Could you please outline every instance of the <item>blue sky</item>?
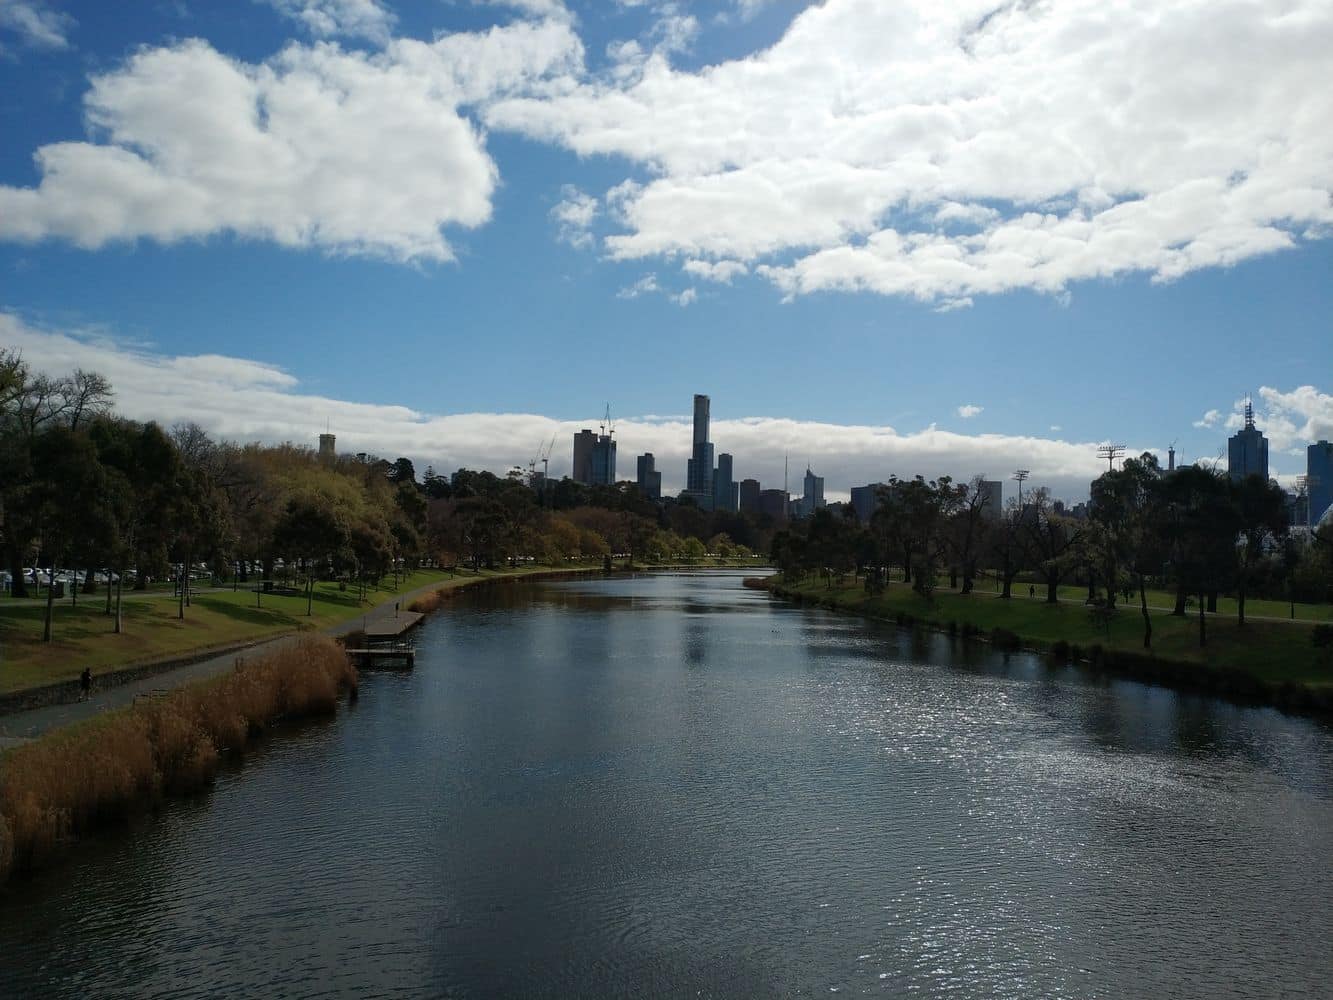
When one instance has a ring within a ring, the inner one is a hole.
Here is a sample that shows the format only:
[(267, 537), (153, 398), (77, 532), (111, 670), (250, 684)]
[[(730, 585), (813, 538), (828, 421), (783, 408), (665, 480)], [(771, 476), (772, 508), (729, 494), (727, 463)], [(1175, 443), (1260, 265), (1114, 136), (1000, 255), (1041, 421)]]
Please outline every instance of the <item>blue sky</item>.
[(1303, 472), (1303, 444), (1333, 432), (1333, 146), (1314, 124), (1333, 120), (1326, 83), (1333, 19), (1326, 4), (1176, 4), (1175, 15), (1071, 1), (1042, 10), (833, 0), (812, 11), (797, 2), (612, 3), (313, 0), (112, 5), (7, 0), (0, 28), (0, 342), (20, 347), (35, 366), (103, 368), (118, 384), (120, 409), (144, 419), (194, 419), (226, 437), (308, 440), (329, 420), (347, 448), (504, 471), (557, 434), (553, 471), (568, 467), (568, 434), (610, 407), (619, 420), (620, 474), (632, 474), (635, 451), (654, 450), (668, 487), (682, 485), (691, 393), (711, 394), (717, 450), (735, 452), (737, 474), (774, 482), (784, 453), (826, 475), (830, 494), (891, 474), (992, 474), (1023, 465), (1071, 499), (1085, 493), (1098, 441), (1215, 458), (1243, 394), (1254, 393), (1280, 475)]

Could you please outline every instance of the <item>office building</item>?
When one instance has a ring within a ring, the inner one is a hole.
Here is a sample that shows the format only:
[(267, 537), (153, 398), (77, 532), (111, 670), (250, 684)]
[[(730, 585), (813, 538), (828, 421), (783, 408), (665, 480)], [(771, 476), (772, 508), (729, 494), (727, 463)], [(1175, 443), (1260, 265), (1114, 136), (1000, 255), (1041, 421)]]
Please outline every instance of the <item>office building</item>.
[(802, 497), (792, 503), (791, 516), (797, 519), (804, 519), (813, 515), (816, 510), (821, 509), (826, 505), (824, 494), (824, 477), (817, 476), (807, 467), (803, 482), (804, 493)]
[(323, 433), (319, 435), (318, 456), (321, 460), (332, 460), (336, 458), (336, 436), (331, 433)]
[(1252, 403), (1247, 398), (1244, 414), (1245, 423), (1243, 428), (1228, 440), (1228, 474), (1233, 481), (1239, 481), (1251, 475), (1258, 475), (1265, 481), (1269, 479), (1268, 458), (1268, 441), (1255, 427)]
[(661, 498), (661, 472), (655, 469), (655, 459), (653, 453), (646, 453), (637, 457), (636, 481), (641, 494), (647, 498), (656, 500)]
[(756, 514), (759, 510), (761, 487), (760, 482), (754, 479), (746, 479), (739, 482), (738, 497), (739, 511)]
[(785, 523), (788, 519), (787, 515), (788, 499), (787, 494), (784, 490), (769, 489), (760, 491), (758, 501), (758, 511), (762, 514), (767, 514), (772, 517), (775, 523)]
[(717, 456), (717, 464), (713, 479), (713, 509), (719, 511), (735, 512), (738, 508), (739, 491), (738, 485), (733, 478), (733, 455), (726, 453), (722, 453)]
[(592, 455), (597, 436), (591, 429), (583, 429), (574, 435), (573, 450), (573, 457), (571, 477), (575, 482), (587, 484), (592, 483)]
[(687, 463), (686, 491), (693, 494), (706, 495), (711, 498), (714, 461), (713, 445), (709, 440), (710, 412), (710, 399), (707, 395), (695, 394), (694, 398), (692, 448), (691, 457)]
[(614, 485), (616, 481), (616, 442), (611, 434), (600, 434), (595, 437), (592, 449), (592, 473), (591, 484), (596, 485)]
[(854, 487), (850, 490), (850, 502), (859, 522), (863, 525), (868, 525), (878, 505), (879, 491), (885, 484), (877, 483), (872, 483), (864, 486)]
[(1002, 481), (982, 480), (980, 484), (980, 491), (984, 499), (984, 505), (982, 509), (982, 516), (989, 520), (999, 520), (1003, 512), (1003, 488)]
[(1308, 524), (1317, 525), (1324, 514), (1333, 504), (1333, 444), (1325, 440), (1320, 441), (1307, 447), (1306, 487), (1308, 500)]

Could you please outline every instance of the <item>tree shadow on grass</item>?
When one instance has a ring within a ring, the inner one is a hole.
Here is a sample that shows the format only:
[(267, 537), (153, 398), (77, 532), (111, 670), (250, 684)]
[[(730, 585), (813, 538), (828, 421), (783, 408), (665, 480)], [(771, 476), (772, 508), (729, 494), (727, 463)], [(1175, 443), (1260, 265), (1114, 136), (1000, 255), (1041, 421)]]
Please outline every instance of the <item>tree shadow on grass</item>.
[(239, 605), (224, 601), (214, 601), (207, 598), (195, 598), (193, 604), (233, 620), (259, 626), (294, 626), (299, 624), (303, 619), (273, 608), (257, 608)]

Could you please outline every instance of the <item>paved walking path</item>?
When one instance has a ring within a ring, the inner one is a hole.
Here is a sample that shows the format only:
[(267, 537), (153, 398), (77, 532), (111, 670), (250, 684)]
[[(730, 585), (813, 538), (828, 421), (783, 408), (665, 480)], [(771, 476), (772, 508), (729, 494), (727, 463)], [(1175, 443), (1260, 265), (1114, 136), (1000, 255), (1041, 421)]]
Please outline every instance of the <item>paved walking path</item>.
[[(50, 730), (92, 717), (102, 712), (132, 704), (137, 696), (150, 694), (156, 690), (171, 689), (233, 669), (238, 658), (262, 655), (296, 642), (304, 633), (297, 632), (254, 641), (239, 649), (234, 647), (210, 658), (155, 674), (145, 678), (95, 691), (87, 701), (53, 705), (0, 716), (0, 750), (22, 744)], [(397, 605), (405, 606), (413, 600), (440, 587), (444, 580), (436, 581), (400, 594), (345, 621), (328, 626), (313, 633), (337, 637), (363, 628), (366, 623), (393, 617)]]

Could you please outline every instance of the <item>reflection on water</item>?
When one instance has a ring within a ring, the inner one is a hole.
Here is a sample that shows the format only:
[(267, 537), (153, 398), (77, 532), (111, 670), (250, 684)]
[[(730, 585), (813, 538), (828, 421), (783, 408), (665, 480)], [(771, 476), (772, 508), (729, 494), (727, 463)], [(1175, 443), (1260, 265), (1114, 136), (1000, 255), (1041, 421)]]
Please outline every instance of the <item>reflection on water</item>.
[(1046, 666), (1033, 657), (776, 604), (722, 572), (508, 586), (466, 596), (423, 626), (415, 673), (367, 677), (356, 709), (270, 741), (211, 793), (82, 848), (69, 864), (0, 894), (0, 995), (592, 996), (615, 995), (785, 996), (853, 992), (934, 996), (1266, 996), (1326, 991), (1333, 859), (1333, 734), (1321, 723)]

